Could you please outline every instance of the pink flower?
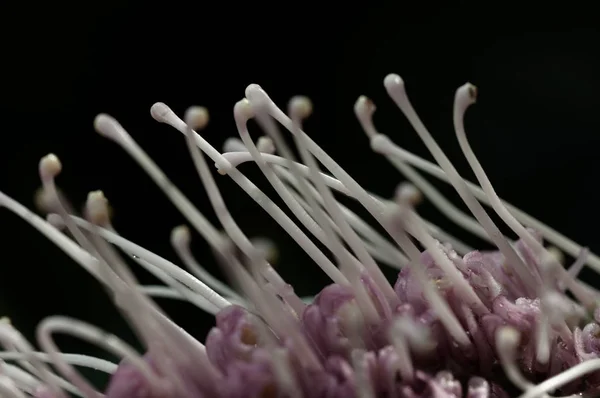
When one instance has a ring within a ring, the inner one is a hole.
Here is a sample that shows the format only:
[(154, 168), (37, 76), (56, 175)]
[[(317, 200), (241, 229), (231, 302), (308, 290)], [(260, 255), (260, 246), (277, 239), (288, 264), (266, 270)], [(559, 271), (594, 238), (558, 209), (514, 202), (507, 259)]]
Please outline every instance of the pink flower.
[[(597, 394), (600, 390), (600, 328), (597, 308), (598, 292), (576, 279), (584, 264), (600, 270), (600, 259), (498, 197), (468, 143), (462, 122), (465, 111), (475, 101), (476, 89), (469, 83), (456, 90), (454, 123), (458, 141), (481, 187), (463, 180), (414, 112), (399, 76), (390, 74), (383, 82), (391, 98), (405, 114), (437, 162), (433, 164), (402, 149), (376, 130), (372, 118), (376, 106), (365, 97), (359, 98), (354, 109), (373, 150), (383, 155), (412, 182), (401, 184), (391, 201), (367, 192), (301, 129), (301, 123), (312, 111), (310, 101), (299, 96), (291, 100), (286, 116), (257, 84), (248, 86), (245, 98), (234, 106), (234, 117), (241, 140), (229, 140), (222, 154), (196, 132), (208, 124), (208, 112), (199, 106), (188, 109), (183, 120), (161, 102), (151, 108), (152, 117), (183, 132), (200, 177), (224, 232), (212, 225), (167, 178), (119, 124), (108, 115), (99, 115), (95, 122), (96, 131), (120, 145), (142, 166), (211, 247), (236, 289), (212, 277), (196, 261), (190, 251), (190, 231), (184, 225), (173, 229), (172, 243), (187, 270), (120, 236), (111, 224), (106, 197), (99, 191), (90, 193), (83, 218), (75, 217), (54, 183), (62, 168), (59, 158), (50, 154), (39, 162), (44, 202), (50, 213), (45, 221), (0, 192), (0, 204), (24, 219), (52, 241), (102, 283), (147, 350), (143, 357), (120, 339), (84, 322), (64, 317), (49, 317), (38, 326), (37, 336), (42, 352), (37, 352), (9, 322), (0, 322), (3, 359), (19, 364), (0, 363), (0, 397), (63, 398), (69, 393), (87, 397), (128, 398), (275, 397), (348, 398), (384, 397), (435, 398), (545, 397), (549, 394)], [(270, 263), (271, 243), (248, 238), (230, 214), (205, 157), (209, 157), (221, 175), (227, 175), (288, 233), (332, 281), (313, 298), (301, 299)], [(171, 321), (151, 297), (167, 297), (185, 300), (216, 316), (216, 324), (202, 344)], [(498, 247), (496, 251), (476, 251), (420, 216), (414, 209), (423, 195), (431, 199), (440, 210), (470, 232)], [(61, 353), (53, 339), (54, 333), (66, 333), (99, 345), (124, 360), (118, 365), (90, 356)], [(247, 161), (255, 162), (296, 220), (258, 189), (237, 167)], [(464, 214), (437, 192), (420, 171), (452, 184), (473, 215)], [(140, 285), (115, 246), (165, 283), (159, 286)], [(111, 381), (101, 394), (73, 366), (87, 366), (111, 374)], [(386, 232), (382, 234), (337, 200), (337, 193), (357, 200)], [(511, 241), (502, 234), (481, 204), (489, 205), (519, 239)], [(557, 256), (543, 244), (547, 241), (578, 259), (565, 271)], [(254, 118), (266, 134), (254, 144), (246, 122)], [(279, 130), (279, 124), (291, 132), (299, 155), (298, 160)], [(381, 271), (382, 264), (400, 270), (396, 281), (388, 281)]]

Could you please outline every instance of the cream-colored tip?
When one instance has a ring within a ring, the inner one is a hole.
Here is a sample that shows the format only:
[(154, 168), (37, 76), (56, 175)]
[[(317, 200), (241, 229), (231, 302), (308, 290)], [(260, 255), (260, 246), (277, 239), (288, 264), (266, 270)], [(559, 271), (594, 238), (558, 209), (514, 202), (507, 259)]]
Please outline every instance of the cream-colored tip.
[(186, 110), (184, 117), (185, 123), (191, 128), (195, 130), (200, 130), (206, 127), (209, 121), (209, 114), (208, 110), (204, 107), (198, 106), (192, 106)]
[(60, 173), (62, 169), (62, 165), (59, 158), (54, 154), (51, 153), (45, 156), (40, 160), (39, 167), (40, 175), (44, 178), (52, 178), (56, 177)]

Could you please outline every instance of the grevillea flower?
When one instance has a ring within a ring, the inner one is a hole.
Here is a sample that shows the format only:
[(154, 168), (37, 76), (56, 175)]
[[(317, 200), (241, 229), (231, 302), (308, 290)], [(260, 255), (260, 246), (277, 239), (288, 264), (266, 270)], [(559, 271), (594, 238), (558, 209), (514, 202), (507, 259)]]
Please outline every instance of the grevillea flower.
[[(40, 353), (8, 322), (0, 322), (1, 358), (17, 365), (0, 362), (0, 397), (62, 398), (72, 394), (85, 397), (130, 398), (272, 397), (357, 398), (393, 397), (422, 398), (546, 397), (550, 395), (600, 396), (600, 312), (596, 311), (599, 293), (576, 278), (586, 264), (600, 271), (600, 258), (498, 198), (468, 143), (463, 124), (464, 111), (475, 101), (476, 88), (468, 83), (456, 91), (453, 127), (463, 152), (481, 186), (463, 180), (415, 113), (399, 76), (390, 74), (383, 82), (391, 98), (408, 119), (437, 162), (433, 164), (401, 148), (376, 130), (372, 118), (376, 106), (364, 96), (358, 99), (354, 111), (374, 151), (386, 157), (411, 182), (400, 184), (391, 201), (367, 192), (312, 140), (300, 126), (312, 110), (308, 98), (292, 98), (286, 116), (257, 84), (248, 86), (245, 98), (234, 106), (234, 118), (241, 139), (229, 139), (222, 154), (197, 133), (208, 124), (208, 112), (202, 107), (190, 107), (182, 120), (162, 102), (152, 106), (151, 117), (183, 133), (199, 175), (223, 230), (215, 228), (171, 182), (116, 121), (104, 113), (95, 119), (96, 130), (122, 147), (138, 162), (213, 249), (216, 258), (231, 279), (233, 288), (210, 276), (195, 260), (190, 249), (190, 231), (185, 225), (173, 229), (172, 244), (188, 271), (121, 236), (111, 225), (106, 197), (99, 191), (89, 193), (83, 218), (76, 217), (54, 183), (62, 165), (54, 154), (42, 158), (39, 168), (47, 217), (46, 221), (0, 192), (0, 204), (32, 225), (102, 283), (145, 347), (142, 356), (119, 338), (78, 320), (54, 315), (42, 321), (37, 330)], [(229, 177), (290, 235), (332, 281), (315, 298), (302, 300), (269, 262), (270, 243), (249, 239), (233, 219), (221, 195), (206, 155), (221, 174)], [(152, 296), (180, 298), (215, 316), (216, 323), (202, 344), (175, 324), (153, 300)], [(496, 246), (498, 251), (476, 251), (423, 218), (413, 209), (423, 195), (431, 200), (441, 211), (466, 230)], [(98, 358), (61, 352), (52, 336), (57, 333), (69, 334), (96, 344), (123, 359), (119, 365)], [(295, 221), (236, 168), (241, 164), (254, 161), (291, 213)], [(422, 176), (421, 171), (453, 185), (473, 216), (458, 210)], [(112, 374), (104, 393), (98, 392), (76, 369), (81, 366)], [(160, 286), (140, 285), (120, 251), (165, 283)], [(355, 199), (385, 231), (385, 236), (339, 201), (339, 194)], [(513, 242), (503, 235), (482, 206), (488, 204), (519, 239)], [(577, 259), (567, 270), (555, 252), (543, 245), (549, 243)], [(254, 143), (246, 123), (253, 118), (266, 134)], [(396, 281), (387, 280), (379, 266), (388, 266), (400, 270)], [(280, 126), (291, 133), (297, 152), (289, 147)]]

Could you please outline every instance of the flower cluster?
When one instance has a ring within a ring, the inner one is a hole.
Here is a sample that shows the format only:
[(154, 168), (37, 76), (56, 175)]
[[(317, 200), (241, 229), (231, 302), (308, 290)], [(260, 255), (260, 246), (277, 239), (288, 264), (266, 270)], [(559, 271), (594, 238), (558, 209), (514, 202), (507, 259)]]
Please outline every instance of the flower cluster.
[[(464, 112), (475, 102), (476, 88), (468, 83), (455, 92), (454, 123), (457, 139), (480, 185), (465, 182), (432, 137), (410, 104), (401, 77), (389, 74), (383, 84), (438, 163), (434, 164), (404, 150), (378, 131), (372, 121), (375, 105), (364, 96), (357, 100), (354, 111), (374, 150), (387, 158), (410, 182), (401, 183), (391, 201), (367, 192), (302, 130), (302, 122), (312, 111), (309, 99), (293, 97), (285, 114), (257, 84), (248, 86), (245, 97), (233, 107), (240, 139), (229, 139), (222, 154), (197, 133), (208, 124), (208, 113), (203, 107), (191, 107), (182, 120), (162, 102), (152, 106), (152, 117), (182, 133), (223, 232), (214, 227), (172, 183), (120, 125), (107, 114), (96, 117), (95, 130), (123, 147), (144, 169), (213, 249), (215, 256), (232, 281), (234, 289), (211, 276), (196, 261), (190, 249), (190, 230), (185, 225), (173, 229), (171, 242), (186, 270), (119, 235), (110, 222), (108, 202), (100, 190), (89, 194), (83, 218), (75, 216), (54, 182), (62, 167), (55, 154), (42, 158), (39, 169), (43, 188), (41, 202), (49, 213), (44, 220), (1, 192), (0, 203), (45, 235), (108, 289), (116, 305), (147, 349), (143, 356), (120, 339), (80, 320), (57, 316), (46, 318), (36, 330), (40, 353), (8, 322), (0, 322), (0, 339), (5, 349), (0, 356), (0, 397), (64, 398), (71, 394), (86, 397), (129, 398), (273, 397), (350, 398), (402, 397), (411, 398), (456, 398), (547, 397), (551, 395), (600, 396), (600, 312), (596, 311), (598, 292), (576, 278), (586, 264), (600, 271), (600, 258), (499, 198), (469, 145), (463, 125)], [(230, 214), (205, 157), (211, 158), (220, 174), (229, 176), (281, 226), (333, 282), (313, 298), (300, 298), (270, 263), (271, 243), (248, 238)], [(216, 322), (203, 345), (170, 320), (152, 297), (183, 299), (216, 316)], [(472, 233), (497, 247), (497, 251), (477, 251), (420, 216), (414, 209), (423, 196), (429, 198), (444, 214)], [(124, 360), (118, 365), (98, 358), (61, 352), (54, 341), (54, 333), (66, 333), (99, 345)], [(236, 167), (254, 161), (290, 212), (285, 212)], [(436, 190), (421, 171), (452, 184), (472, 215), (462, 212)], [(356, 199), (385, 231), (386, 237), (337, 200), (336, 194)], [(76, 367), (90, 367), (112, 375), (103, 395), (83, 377)], [(164, 285), (140, 285), (120, 251), (162, 281)], [(482, 205), (489, 205), (519, 239), (513, 242), (502, 234)], [(266, 135), (253, 142), (246, 123), (254, 118)], [(381, 270), (382, 264), (400, 270), (395, 284), (388, 281)], [(563, 268), (560, 249), (577, 259), (568, 269)], [(299, 159), (280, 131), (281, 126), (291, 132)], [(305, 231), (329, 251), (325, 254)]]

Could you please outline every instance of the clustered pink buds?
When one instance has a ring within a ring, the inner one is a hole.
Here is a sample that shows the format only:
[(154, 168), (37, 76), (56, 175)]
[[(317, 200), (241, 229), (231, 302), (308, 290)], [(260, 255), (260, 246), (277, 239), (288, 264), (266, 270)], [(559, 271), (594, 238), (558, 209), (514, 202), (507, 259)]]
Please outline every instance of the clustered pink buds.
[[(41, 159), (42, 201), (49, 213), (45, 221), (0, 192), (0, 204), (24, 219), (52, 241), (108, 289), (116, 305), (147, 349), (143, 357), (121, 339), (79, 320), (56, 316), (47, 318), (36, 329), (41, 352), (37, 352), (9, 322), (0, 322), (0, 340), (5, 348), (0, 357), (0, 397), (65, 398), (69, 393), (84, 397), (131, 398), (269, 398), (273, 397), (350, 398), (404, 397), (409, 398), (477, 398), (573, 396), (600, 396), (600, 312), (596, 309), (600, 293), (576, 278), (585, 265), (600, 271), (599, 257), (499, 198), (469, 145), (463, 123), (465, 111), (476, 99), (476, 88), (468, 83), (456, 91), (453, 122), (459, 144), (480, 185), (464, 181), (412, 108), (400, 76), (390, 75), (383, 80), (389, 95), (408, 119), (438, 164), (433, 164), (401, 148), (377, 130), (373, 122), (374, 104), (364, 96), (357, 100), (354, 111), (374, 150), (387, 158), (410, 182), (401, 183), (390, 201), (366, 191), (302, 130), (302, 122), (313, 110), (308, 98), (293, 97), (285, 114), (257, 84), (248, 86), (245, 98), (234, 106), (234, 116), (240, 139), (229, 139), (222, 154), (197, 133), (208, 124), (208, 112), (203, 107), (191, 107), (182, 120), (162, 102), (151, 108), (152, 117), (182, 133), (223, 232), (212, 225), (173, 184), (121, 126), (109, 115), (98, 115), (95, 130), (120, 145), (145, 170), (211, 247), (236, 290), (216, 279), (198, 264), (190, 249), (191, 231), (185, 226), (175, 227), (170, 240), (185, 269), (122, 237), (111, 223), (108, 202), (100, 190), (89, 194), (83, 218), (76, 217), (54, 183), (63, 166), (54, 154)], [(205, 155), (209, 157), (220, 174), (227, 175), (282, 227), (333, 282), (313, 298), (301, 299), (272, 266), (273, 243), (247, 237), (230, 214)], [(215, 316), (216, 322), (203, 344), (172, 322), (152, 298), (156, 297), (182, 299)], [(425, 197), (466, 230), (496, 246), (497, 251), (477, 251), (420, 216), (414, 208)], [(61, 352), (52, 337), (63, 332), (96, 344), (124, 359), (119, 365), (98, 358)], [(236, 167), (249, 160), (256, 164), (290, 212), (284, 211)], [(452, 184), (472, 215), (464, 213), (437, 191), (421, 172)], [(88, 382), (74, 366), (90, 367), (112, 375), (104, 395)], [(356, 200), (386, 232), (379, 232), (336, 198), (340, 193)], [(121, 251), (165, 284), (140, 285)], [(503, 235), (482, 205), (489, 205), (518, 238), (515, 242)], [(266, 135), (253, 142), (246, 122), (254, 118)], [(381, 269), (382, 264), (400, 270), (396, 283), (389, 283)], [(563, 268), (560, 250), (577, 259), (568, 269)], [(280, 130), (281, 125), (292, 134), (298, 157)]]

